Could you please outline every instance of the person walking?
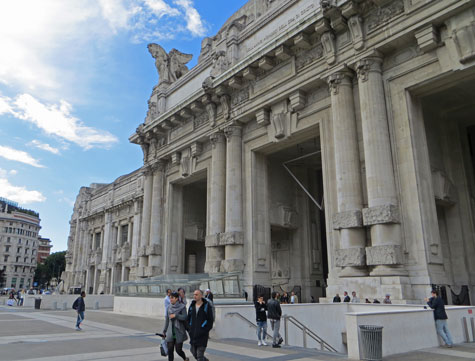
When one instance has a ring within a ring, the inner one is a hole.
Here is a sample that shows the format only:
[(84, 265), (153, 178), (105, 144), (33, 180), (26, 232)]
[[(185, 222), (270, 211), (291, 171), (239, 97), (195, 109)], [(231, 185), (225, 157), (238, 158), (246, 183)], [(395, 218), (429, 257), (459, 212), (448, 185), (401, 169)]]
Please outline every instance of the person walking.
[(258, 342), (258, 346), (267, 346), (267, 343), (265, 341), (267, 333), (267, 317), (266, 313), (267, 309), (267, 305), (264, 299), (263, 295), (259, 295), (257, 301), (255, 302), (256, 316), (257, 330)]
[(279, 332), (280, 328), (280, 321), (282, 314), (282, 310), (279, 302), (277, 299), (277, 293), (272, 291), (272, 297), (267, 304), (268, 318), (270, 322), (273, 333), (273, 341), (272, 348), (280, 348), (283, 340)]
[(341, 301), (341, 299), (338, 293), (337, 293), (335, 297), (333, 299), (333, 303), (340, 303)]
[(447, 347), (452, 348), (453, 344), (452, 338), (450, 332), (448, 328), (447, 321), (448, 317), (446, 313), (445, 308), (444, 302), (440, 296), (439, 298), (439, 292), (436, 290), (432, 290), (430, 298), (425, 298), (425, 300), (431, 309), (433, 309), (434, 316), (437, 333), (440, 335), (444, 342)]
[(184, 361), (189, 361), (189, 359), (183, 351), (183, 344), (188, 338), (186, 332), (186, 328), (185, 324), (187, 320), (186, 306), (182, 303), (179, 302), (179, 294), (176, 292), (169, 294), (170, 305), (167, 309), (166, 320), (163, 332), (167, 343), (168, 353), (168, 361), (174, 361), (174, 350)]
[(204, 355), (207, 345), (209, 337), (209, 333), (213, 326), (213, 313), (212, 308), (208, 302), (208, 300), (203, 297), (203, 292), (199, 289), (194, 291), (193, 296), (193, 300), (189, 308), (187, 321), (189, 326), (189, 332), (191, 348), (191, 352), (197, 361), (207, 361), (208, 359)]
[(179, 302), (184, 304), (186, 308), (187, 302), (185, 291), (182, 287), (178, 288), (177, 292), (178, 292), (180, 297), (179, 298)]
[(344, 298), (343, 302), (349, 302), (351, 301), (350, 296), (349, 296), (347, 291), (344, 291)]
[(85, 291), (82, 291), (79, 297), (74, 302), (72, 307), (76, 310), (77, 314), (76, 331), (81, 331), (80, 325), (83, 321), (85, 317), (84, 315), (85, 311), (85, 304), (84, 299), (86, 295)]
[(170, 305), (170, 296), (172, 292), (172, 290), (171, 289), (167, 289), (166, 293), (167, 293), (166, 297), (164, 299), (165, 316), (166, 318), (167, 314), (168, 308)]

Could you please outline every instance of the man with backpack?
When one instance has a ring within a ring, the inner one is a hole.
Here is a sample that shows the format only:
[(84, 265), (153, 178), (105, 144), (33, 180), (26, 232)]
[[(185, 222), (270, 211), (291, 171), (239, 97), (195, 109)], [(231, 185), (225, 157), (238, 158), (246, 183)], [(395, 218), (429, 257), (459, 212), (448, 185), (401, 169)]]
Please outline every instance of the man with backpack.
[(191, 348), (191, 352), (197, 361), (206, 361), (208, 360), (204, 355), (207, 345), (209, 337), (209, 333), (213, 326), (214, 319), (212, 307), (208, 301), (208, 300), (203, 297), (203, 292), (200, 290), (195, 290), (193, 294), (193, 300), (189, 308), (187, 321), (189, 326), (189, 332)]
[(86, 295), (85, 291), (82, 291), (80, 295), (74, 302), (72, 307), (75, 311), (76, 310), (78, 317), (77, 315), (76, 329), (77, 331), (81, 331), (80, 325), (83, 321), (84, 319), (85, 305), (84, 299)]
[(282, 310), (280, 304), (277, 299), (277, 292), (272, 292), (272, 298), (268, 301), (267, 305), (267, 309), (268, 313), (267, 318), (269, 319), (273, 332), (273, 341), (272, 348), (280, 348), (283, 340), (279, 332), (280, 328), (280, 322), (282, 314)]

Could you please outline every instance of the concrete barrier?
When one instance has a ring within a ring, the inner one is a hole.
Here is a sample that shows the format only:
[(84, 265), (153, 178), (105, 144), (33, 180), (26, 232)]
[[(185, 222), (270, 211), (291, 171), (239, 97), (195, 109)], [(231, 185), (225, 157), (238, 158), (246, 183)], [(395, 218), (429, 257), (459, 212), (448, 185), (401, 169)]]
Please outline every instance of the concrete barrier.
[[(41, 310), (52, 310), (57, 309), (57, 304), (62, 304), (64, 310), (64, 303), (66, 303), (66, 309), (72, 309), (72, 305), (75, 300), (80, 296), (78, 295), (26, 295), (24, 303), (24, 307), (34, 307), (34, 301), (36, 297), (41, 297)], [(87, 295), (85, 298), (86, 309), (95, 309), (96, 302), (98, 302), (98, 309), (113, 308), (114, 304), (114, 295)]]

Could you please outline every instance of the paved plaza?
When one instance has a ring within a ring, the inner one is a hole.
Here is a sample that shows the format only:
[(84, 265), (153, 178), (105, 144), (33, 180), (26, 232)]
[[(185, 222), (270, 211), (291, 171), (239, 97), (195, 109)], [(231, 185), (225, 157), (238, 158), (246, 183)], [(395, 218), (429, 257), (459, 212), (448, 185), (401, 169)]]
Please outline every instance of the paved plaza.
[[(82, 332), (74, 330), (75, 316), (74, 311), (46, 311), (0, 306), (0, 360), (44, 361), (109, 360), (124, 360), (128, 359), (144, 361), (167, 359), (159, 355), (159, 338), (153, 334), (163, 329), (163, 320), (146, 318), (116, 314), (111, 311), (99, 311), (87, 310)], [(294, 347), (284, 347), (280, 350), (269, 347), (258, 347), (256, 342), (236, 339), (230, 340), (219, 340), (212, 334), (207, 353), (209, 361), (254, 360), (273, 360), (277, 361), (296, 360), (304, 361), (317, 360), (347, 360), (346, 356), (330, 354)], [(388, 361), (445, 360), (475, 360), (475, 344), (456, 345), (453, 349), (436, 348), (384, 358)], [(190, 356), (188, 343), (184, 351)]]

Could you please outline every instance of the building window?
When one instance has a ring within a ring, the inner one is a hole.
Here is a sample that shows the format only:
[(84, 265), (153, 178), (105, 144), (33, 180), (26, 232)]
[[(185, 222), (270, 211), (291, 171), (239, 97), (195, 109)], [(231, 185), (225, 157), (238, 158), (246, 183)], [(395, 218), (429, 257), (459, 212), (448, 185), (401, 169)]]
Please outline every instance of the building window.
[(5, 247), (5, 252), (9, 252), (10, 246), (8, 245), (6, 246)]
[(17, 249), (17, 253), (21, 253), (21, 247), (18, 247)]
[(20, 262), (20, 257), (18, 257), (20, 256), (16, 257), (16, 262)]
[(4, 262), (8, 262), (8, 260), (9, 256), (7, 255), (5, 255), (4, 258)]
[(13, 279), (12, 277), (11, 286), (12, 288), (16, 288), (17, 279), (15, 276)]
[(10, 237), (7, 237), (7, 243), (10, 243)]
[(19, 288), (23, 288), (24, 284), (24, 278), (22, 278), (21, 277), (20, 282)]
[(24, 263), (27, 263), (28, 261), (28, 257), (25, 257), (24, 259)]
[(22, 240), (20, 239), (19, 239), (18, 242), (20, 245)]

